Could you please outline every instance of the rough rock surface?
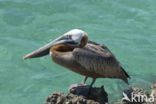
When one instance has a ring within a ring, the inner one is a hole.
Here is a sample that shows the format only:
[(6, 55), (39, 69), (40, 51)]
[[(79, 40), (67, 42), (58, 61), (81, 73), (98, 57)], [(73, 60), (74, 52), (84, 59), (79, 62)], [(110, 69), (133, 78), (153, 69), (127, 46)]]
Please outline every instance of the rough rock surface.
[(105, 91), (103, 86), (101, 87), (91, 88), (88, 86), (80, 85), (76, 85), (75, 87), (75, 85), (71, 87), (68, 94), (60, 93), (54, 93), (50, 95), (47, 99), (45, 104), (107, 104), (108, 101), (107, 94)]
[[(108, 104), (108, 99), (106, 91), (105, 91), (103, 86), (101, 87), (95, 87), (90, 89), (89, 86), (85, 85), (72, 85), (74, 86), (70, 87), (69, 92), (68, 94), (60, 93), (54, 93), (48, 96), (48, 97), (45, 104)], [(120, 101), (112, 104), (156, 104), (156, 84), (154, 84), (151, 86), (151, 90), (152, 91), (148, 92), (140, 88), (133, 87), (127, 88), (127, 89), (123, 91), (123, 97)], [(132, 101), (131, 102), (132, 96), (132, 94), (142, 96), (144, 98), (139, 98), (136, 96), (134, 100)]]

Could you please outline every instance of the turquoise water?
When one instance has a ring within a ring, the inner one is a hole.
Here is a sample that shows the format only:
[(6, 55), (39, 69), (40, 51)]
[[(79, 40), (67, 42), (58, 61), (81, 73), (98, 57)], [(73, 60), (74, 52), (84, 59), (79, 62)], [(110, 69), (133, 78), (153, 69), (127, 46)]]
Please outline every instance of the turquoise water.
[[(156, 81), (156, 32), (156, 0), (0, 0), (0, 104), (43, 104), (47, 96), (54, 91), (58, 91), (67, 92), (68, 87), (72, 84), (80, 82), (82, 80), (82, 76), (72, 72), (52, 62), (49, 56), (37, 59), (27, 60), (22, 59), (23, 55), (30, 52), (71, 29), (78, 28), (85, 30), (89, 35), (90, 39), (96, 42), (107, 45), (120, 61), (126, 70), (131, 75), (130, 85), (135, 86), (139, 86), (143, 88), (147, 88)], [(125, 83), (119, 80), (105, 79), (98, 79), (95, 86), (99, 86), (104, 85), (109, 95), (110, 102), (114, 102), (120, 98), (122, 90), (128, 87)], [(90, 84), (90, 80), (86, 83)]]

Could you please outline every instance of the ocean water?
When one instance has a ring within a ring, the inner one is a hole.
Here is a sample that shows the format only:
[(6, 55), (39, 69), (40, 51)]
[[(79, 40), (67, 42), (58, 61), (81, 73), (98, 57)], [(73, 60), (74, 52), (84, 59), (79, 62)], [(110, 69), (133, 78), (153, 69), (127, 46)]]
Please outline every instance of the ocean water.
[[(99, 43), (107, 45), (111, 51), (115, 54), (117, 58), (132, 78), (129, 80), (130, 86), (138, 86), (145, 89), (149, 89), (150, 85), (156, 81), (156, 11), (156, 0), (0, 0), (0, 104), (43, 104), (47, 96), (52, 92), (56, 91), (67, 92), (70, 85), (72, 84), (81, 82), (83, 77), (64, 68), (52, 62), (50, 57), (48, 56), (36, 59), (27, 60), (23, 60), (22, 56), (36, 49), (73, 28), (79, 28), (89, 33), (89, 39)], [(122, 90), (128, 87), (123, 81), (115, 79), (98, 79), (94, 86), (100, 86), (104, 85), (105, 89), (108, 93), (110, 102), (113, 103), (121, 97)], [(86, 82), (89, 84), (91, 79)]]

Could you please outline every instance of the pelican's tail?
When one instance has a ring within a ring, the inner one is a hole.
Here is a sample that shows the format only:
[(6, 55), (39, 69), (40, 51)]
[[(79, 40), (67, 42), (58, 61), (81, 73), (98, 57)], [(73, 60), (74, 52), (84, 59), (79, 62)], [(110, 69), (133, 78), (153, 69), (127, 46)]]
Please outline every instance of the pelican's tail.
[(125, 83), (129, 84), (128, 81), (128, 77), (130, 80), (130, 77), (126, 71), (125, 71), (123, 67), (121, 67), (122, 70), (124, 74), (124, 77), (122, 79)]

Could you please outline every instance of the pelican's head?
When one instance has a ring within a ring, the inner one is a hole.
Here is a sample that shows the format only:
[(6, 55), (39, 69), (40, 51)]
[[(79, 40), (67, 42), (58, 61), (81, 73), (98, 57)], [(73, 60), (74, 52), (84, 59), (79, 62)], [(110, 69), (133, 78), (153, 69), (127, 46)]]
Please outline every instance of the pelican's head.
[(36, 50), (31, 53), (30, 53), (25, 56), (24, 55), (24, 59), (31, 58), (40, 57), (48, 54), (50, 50), (50, 48), (56, 45), (62, 44), (74, 47), (83, 47), (87, 44), (88, 40), (88, 36), (87, 33), (79, 29), (74, 29), (72, 30), (71, 30), (68, 32), (57, 38), (44, 46)]
[[(66, 44), (67, 42), (69, 45), (75, 45), (77, 46), (83, 43), (80, 42), (84, 41), (83, 38), (85, 38), (88, 42), (87, 33), (81, 30), (77, 29), (72, 29), (74, 30), (71, 30), (63, 35), (63, 42), (64, 40)], [(72, 43), (73, 43), (74, 44), (72, 44)]]

